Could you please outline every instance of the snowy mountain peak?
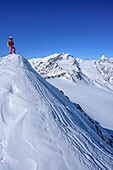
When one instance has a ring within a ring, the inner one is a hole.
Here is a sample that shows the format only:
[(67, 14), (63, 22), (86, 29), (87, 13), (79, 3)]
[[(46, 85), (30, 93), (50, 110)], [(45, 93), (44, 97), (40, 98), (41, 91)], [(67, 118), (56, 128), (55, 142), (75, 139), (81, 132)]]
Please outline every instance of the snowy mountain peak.
[(46, 79), (51, 78), (57, 77), (58, 78), (64, 78), (72, 81), (77, 83), (79, 81), (77, 80), (82, 80), (84, 82), (89, 83), (100, 86), (104, 87), (113, 91), (113, 85), (112, 87), (113, 81), (113, 62), (112, 58), (110, 59), (103, 55), (99, 60), (90, 60), (76, 59), (69, 54), (62, 53), (64, 54), (57, 54), (41, 59), (34, 59), (29, 60), (29, 61), (32, 66), (42, 77)]
[(108, 60), (111, 60), (109, 61), (113, 63), (113, 57), (112, 57)]
[(73, 57), (69, 54), (61, 53), (63, 54), (58, 54), (57, 56), (57, 54), (47, 57), (43, 59), (40, 59), (36, 58), (38, 59), (29, 60), (29, 61), (32, 66), (41, 76), (45, 78), (58, 77), (63, 77), (63, 76), (67, 79), (69, 79), (73, 81), (74, 83), (75, 81), (75, 77), (79, 77), (77, 78), (81, 79), (81, 75), (79, 73), (79, 67), (78, 63), (74, 57)]
[(101, 59), (103, 60), (107, 60), (108, 58), (104, 55), (102, 55)]
[(0, 58), (0, 64), (2, 64), (7, 65), (5, 64), (10, 63), (14, 64), (15, 61), (15, 65), (19, 65), (23, 64), (24, 58), (23, 57), (18, 55), (19, 54), (13, 54), (5, 57)]

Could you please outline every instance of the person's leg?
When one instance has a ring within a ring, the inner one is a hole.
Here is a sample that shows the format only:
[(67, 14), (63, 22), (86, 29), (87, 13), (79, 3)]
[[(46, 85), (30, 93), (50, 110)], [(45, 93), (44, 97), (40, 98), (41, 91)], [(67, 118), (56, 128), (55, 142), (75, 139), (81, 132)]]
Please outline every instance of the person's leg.
[(10, 54), (12, 54), (12, 46), (10, 46)]
[(15, 50), (16, 50), (12, 45), (13, 51), (15, 54)]

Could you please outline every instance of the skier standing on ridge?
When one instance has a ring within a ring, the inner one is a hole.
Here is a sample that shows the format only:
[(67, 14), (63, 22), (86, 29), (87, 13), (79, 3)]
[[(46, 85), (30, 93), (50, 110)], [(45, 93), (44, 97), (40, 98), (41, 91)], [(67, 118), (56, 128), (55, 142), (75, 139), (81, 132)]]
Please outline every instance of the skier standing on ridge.
[(10, 36), (9, 41), (8, 40), (7, 44), (10, 48), (10, 54), (12, 54), (12, 50), (13, 48), (13, 52), (14, 54), (16, 49), (13, 47), (14, 43), (12, 40), (13, 39), (12, 36)]

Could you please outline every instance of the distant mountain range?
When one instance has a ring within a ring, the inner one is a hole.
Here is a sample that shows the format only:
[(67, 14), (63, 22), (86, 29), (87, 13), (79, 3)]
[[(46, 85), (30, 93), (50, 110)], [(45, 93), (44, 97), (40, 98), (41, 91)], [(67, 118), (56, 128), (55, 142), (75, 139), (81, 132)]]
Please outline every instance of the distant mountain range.
[(113, 58), (108, 58), (103, 55), (99, 60), (85, 60), (72, 57), (70, 54), (66, 54), (65, 53), (61, 54), (56, 54), (49, 56), (45, 58), (38, 58), (29, 60), (29, 61), (32, 66), (43, 78), (47, 79), (56, 77), (59, 78), (63, 77), (76, 83), (79, 80), (83, 81), (87, 83), (93, 84), (97, 86), (101, 86), (104, 88), (111, 89), (109, 90), (113, 91)]

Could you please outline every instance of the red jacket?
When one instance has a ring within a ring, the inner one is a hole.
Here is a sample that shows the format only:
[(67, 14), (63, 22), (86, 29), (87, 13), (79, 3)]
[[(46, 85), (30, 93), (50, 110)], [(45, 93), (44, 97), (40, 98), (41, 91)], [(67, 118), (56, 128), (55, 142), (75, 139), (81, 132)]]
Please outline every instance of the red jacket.
[(13, 43), (12, 38), (9, 38), (9, 45), (14, 45), (14, 41)]
[(13, 43), (12, 39), (9, 38), (8, 45), (9, 46), (10, 46), (14, 45), (14, 41)]

